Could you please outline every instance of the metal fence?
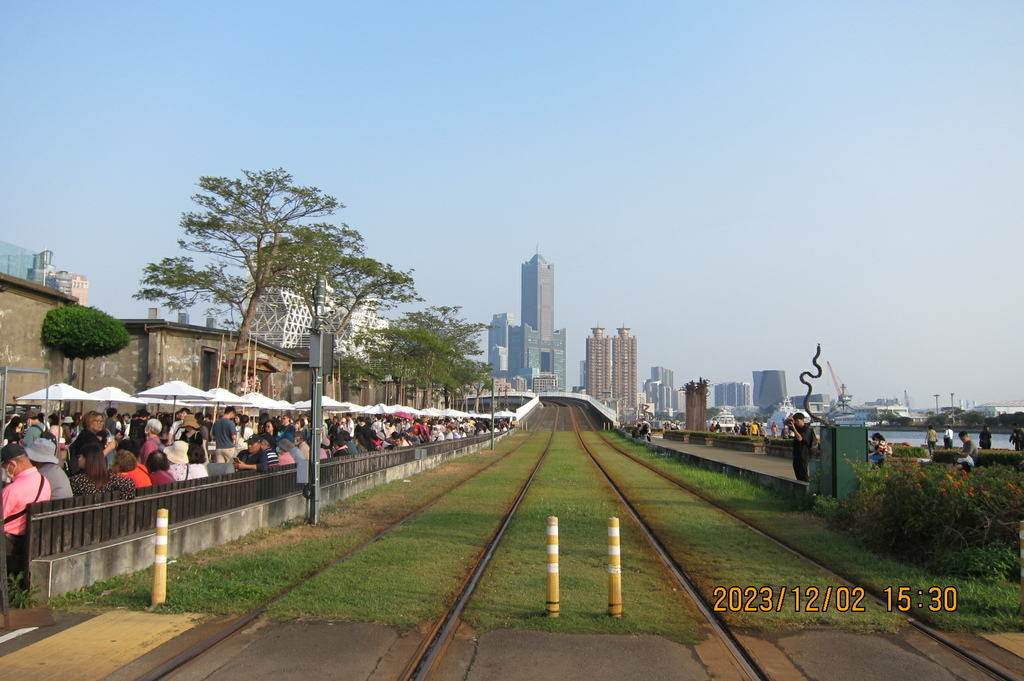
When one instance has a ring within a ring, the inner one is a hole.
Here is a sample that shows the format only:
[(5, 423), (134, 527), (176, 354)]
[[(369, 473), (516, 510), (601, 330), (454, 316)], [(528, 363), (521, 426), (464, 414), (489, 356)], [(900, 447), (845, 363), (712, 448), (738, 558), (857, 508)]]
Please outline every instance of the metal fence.
[[(171, 523), (180, 523), (211, 515), (225, 513), (247, 505), (297, 493), (302, 489), (296, 482), (295, 464), (273, 468), (266, 474), (250, 471), (142, 488), (137, 491), (137, 497), (129, 501), (116, 499), (114, 493), (107, 492), (33, 504), (28, 507), (27, 565), (34, 559), (58, 554), (125, 537), (155, 528), (157, 508), (168, 508)], [(488, 439), (489, 435), (471, 437), (361, 455), (335, 457), (321, 461), (321, 486), (325, 487), (409, 462), (415, 459), (455, 450)]]

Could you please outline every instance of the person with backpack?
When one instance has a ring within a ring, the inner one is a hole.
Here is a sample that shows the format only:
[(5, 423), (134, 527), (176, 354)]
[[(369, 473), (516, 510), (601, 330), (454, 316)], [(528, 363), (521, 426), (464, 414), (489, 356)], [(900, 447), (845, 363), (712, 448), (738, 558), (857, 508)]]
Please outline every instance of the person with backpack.
[(37, 412), (33, 409), (29, 409), (23, 416), (26, 425), (22, 435), (22, 443), (25, 447), (29, 447), (37, 438), (42, 437), (53, 440), (55, 440), (44, 423), (45, 416)]

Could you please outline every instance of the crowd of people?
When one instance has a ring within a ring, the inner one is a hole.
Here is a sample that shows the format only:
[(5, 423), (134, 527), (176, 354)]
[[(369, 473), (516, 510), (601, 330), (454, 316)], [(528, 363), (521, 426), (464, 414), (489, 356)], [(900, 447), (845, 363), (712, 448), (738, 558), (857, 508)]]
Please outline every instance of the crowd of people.
[[(197, 479), (243, 470), (267, 472), (276, 467), (307, 462), (312, 455), (311, 440), (313, 433), (309, 414), (271, 416), (264, 412), (254, 419), (227, 406), (215, 421), (210, 413), (183, 407), (171, 413), (151, 414), (143, 408), (130, 415), (111, 407), (104, 412), (92, 411), (60, 418), (30, 409), (23, 414), (10, 416), (4, 427), (2, 453), (3, 489), (2, 506), (6, 553), (14, 557), (23, 555), (27, 508), (31, 503), (109, 492), (124, 500), (132, 500), (140, 488)], [(466, 418), (404, 418), (394, 415), (337, 414), (326, 420), (321, 430), (319, 458), (362, 454), (490, 433), (490, 420)], [(492, 427), (499, 433), (512, 427), (507, 419), (496, 419)]]

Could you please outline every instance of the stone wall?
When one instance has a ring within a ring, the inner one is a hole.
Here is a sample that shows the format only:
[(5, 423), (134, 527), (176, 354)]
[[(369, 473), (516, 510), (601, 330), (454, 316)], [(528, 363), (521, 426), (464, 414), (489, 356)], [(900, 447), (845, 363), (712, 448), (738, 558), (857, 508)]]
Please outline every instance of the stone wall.
[[(40, 336), (42, 323), (48, 311), (57, 307), (77, 303), (76, 299), (40, 285), (0, 273), (0, 366), (38, 370), (50, 370), (50, 384), (64, 381), (62, 353), (43, 346)], [(6, 402), (13, 402), (14, 397), (47, 387), (46, 376), (41, 374), (22, 374), (11, 371), (8, 375), (8, 385), (0, 387), (5, 390)]]

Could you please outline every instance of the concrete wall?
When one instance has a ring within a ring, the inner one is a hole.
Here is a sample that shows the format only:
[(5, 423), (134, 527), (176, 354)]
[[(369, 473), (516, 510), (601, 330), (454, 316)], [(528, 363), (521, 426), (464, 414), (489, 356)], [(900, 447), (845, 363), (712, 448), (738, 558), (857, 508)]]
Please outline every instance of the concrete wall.
[[(30, 568), (32, 585), (40, 588), (39, 598), (43, 603), (52, 597), (88, 586), (97, 581), (145, 569), (153, 564), (155, 533), (150, 531), (79, 550), (33, 560)], [(211, 516), (169, 527), (168, 556), (173, 557), (206, 549), (235, 540), (257, 529), (278, 526), (291, 519), (306, 516), (307, 502), (298, 491), (292, 495), (242, 507), (226, 514)], [(363, 476), (339, 482), (322, 490), (324, 507), (376, 486), (411, 476), (431, 469), (444, 462), (489, 447), (488, 440), (453, 451), (445, 452)], [(496, 439), (505, 438), (506, 434), (497, 435)]]
[[(131, 394), (173, 380), (180, 380), (199, 388), (206, 388), (203, 373), (203, 357), (212, 355), (208, 387), (218, 387), (217, 364), (233, 354), (235, 339), (232, 331), (154, 319), (150, 320), (124, 320), (132, 340), (126, 348), (116, 354), (88, 361), (84, 367), (87, 392), (110, 386), (118, 387)], [(268, 361), (278, 370), (271, 379), (266, 379), (267, 371), (259, 372), (268, 388), (262, 391), (276, 398), (292, 401), (294, 375), (291, 367), (297, 355), (291, 351), (260, 343), (255, 355)], [(228, 388), (228, 369), (225, 365), (220, 372), (219, 386)], [(274, 388), (273, 395), (268, 387), (271, 381)]]
[[(11, 276), (0, 274), (0, 366), (50, 371), (50, 383), (63, 382), (63, 354), (43, 345), (40, 337), (42, 323), (49, 310), (69, 304), (78, 303), (75, 299), (48, 288)], [(14, 397), (36, 391), (47, 386), (45, 375), (10, 373), (6, 393), (7, 401), (12, 403)]]

